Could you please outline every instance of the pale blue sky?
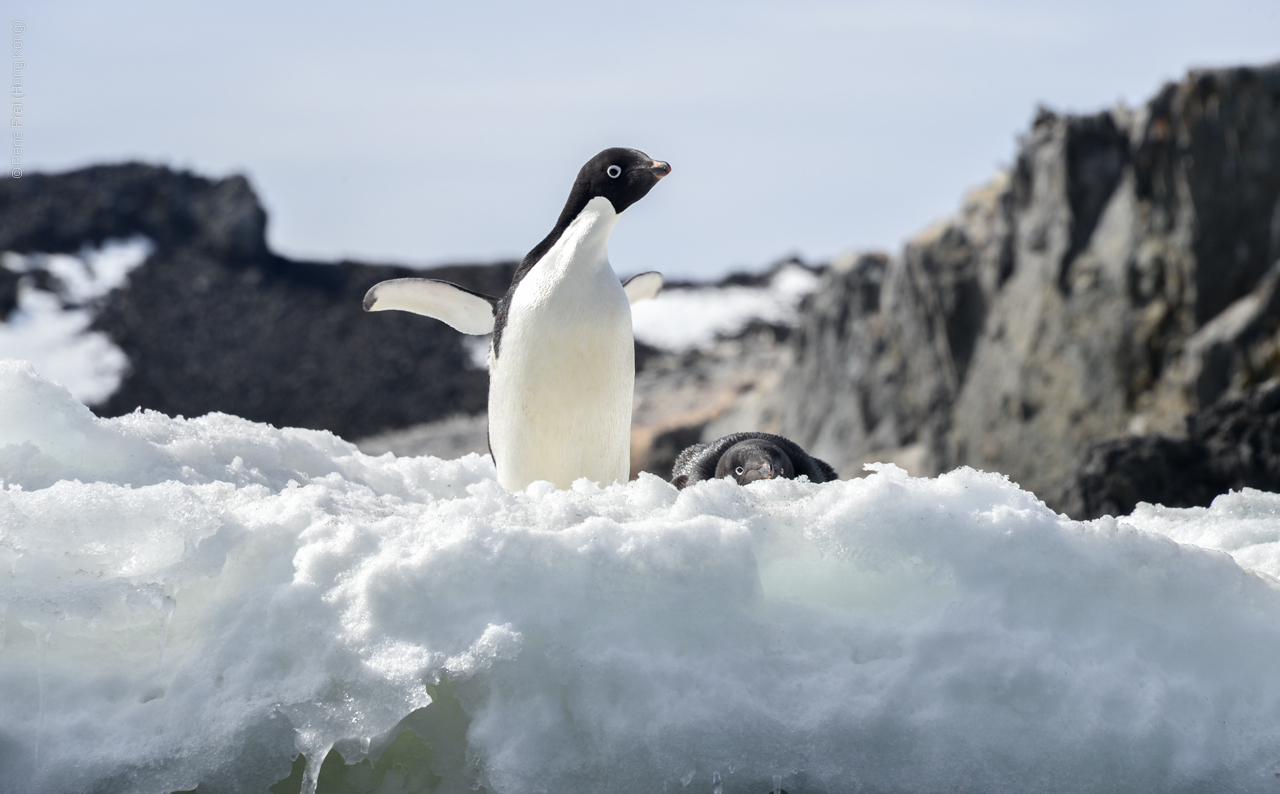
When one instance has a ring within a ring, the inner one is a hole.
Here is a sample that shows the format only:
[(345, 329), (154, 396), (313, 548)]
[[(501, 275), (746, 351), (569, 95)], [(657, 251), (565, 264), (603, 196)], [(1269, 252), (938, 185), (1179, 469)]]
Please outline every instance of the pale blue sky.
[(597, 2), (376, 4), (219, 2), (196, 5), (151, 1), (101, 3), (8, 0), (9, 16), (27, 22), (28, 166), (45, 171), (134, 158), (192, 169), (209, 176), (247, 173), (270, 212), (270, 243), (290, 256), (429, 264), (521, 256), (551, 228), (580, 164), (607, 145), (633, 146), (673, 164), (673, 174), (625, 215), (614, 236), (610, 257), (619, 272), (659, 269), (673, 275), (713, 275), (736, 267), (758, 268), (791, 252), (819, 260), (850, 249), (896, 249), (906, 237), (957, 208), (963, 194), (1009, 162), (1038, 105), (1089, 112), (1123, 101), (1136, 105), (1191, 67), (1264, 62), (1280, 59), (1280, 1), (1106, 2), (671, 3), (622, 4)]

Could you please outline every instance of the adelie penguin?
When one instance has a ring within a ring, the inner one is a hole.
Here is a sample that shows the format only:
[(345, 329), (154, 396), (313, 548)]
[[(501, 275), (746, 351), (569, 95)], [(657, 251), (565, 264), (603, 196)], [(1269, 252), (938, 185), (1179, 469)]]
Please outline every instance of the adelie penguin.
[(664, 281), (658, 272), (641, 273), (622, 284), (607, 259), (607, 244), (621, 213), (648, 193), (672, 168), (634, 149), (610, 147), (583, 165), (554, 228), (522, 261), (505, 296), (494, 299), (445, 282), (426, 279), (400, 279), (378, 283), (365, 295), (364, 308), (369, 311), (397, 309), (434, 317), (467, 334), (493, 334), (490, 352), (489, 444), (501, 486), (519, 491), (534, 481), (546, 480), (563, 489), (582, 477), (605, 485), (629, 480), (630, 432), (635, 370), (630, 303), (656, 296)]
[(759, 432), (742, 432), (723, 437), (708, 444), (699, 444), (688, 447), (678, 455), (673, 468), (671, 481), (679, 490), (703, 480), (733, 477), (738, 484), (745, 485), (756, 480), (780, 478), (792, 479), (805, 474), (811, 482), (822, 483), (839, 479), (829, 464), (808, 454), (799, 446), (785, 437)]

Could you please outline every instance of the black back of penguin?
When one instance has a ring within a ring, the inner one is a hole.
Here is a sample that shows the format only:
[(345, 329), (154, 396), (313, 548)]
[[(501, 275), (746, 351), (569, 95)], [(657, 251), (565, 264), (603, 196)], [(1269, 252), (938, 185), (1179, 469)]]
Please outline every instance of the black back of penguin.
[(829, 464), (808, 454), (798, 445), (783, 436), (758, 432), (742, 432), (723, 437), (707, 444), (693, 445), (681, 452), (673, 467), (671, 482), (681, 489), (703, 480), (732, 476), (738, 484), (746, 484), (757, 479), (790, 478), (806, 475), (811, 482), (820, 483), (837, 480), (838, 476)]
[(615, 212), (619, 214), (644, 197), (672, 169), (668, 163), (654, 160), (639, 150), (622, 147), (613, 147), (602, 151), (593, 157), (580, 169), (565, 205), (552, 231), (526, 255), (517, 269), (506, 294), (496, 301), (493, 352), (495, 357), (500, 356), (501, 339), (506, 323), (512, 297), (522, 280), (538, 263), (555, 244), (592, 199), (602, 197), (608, 199)]

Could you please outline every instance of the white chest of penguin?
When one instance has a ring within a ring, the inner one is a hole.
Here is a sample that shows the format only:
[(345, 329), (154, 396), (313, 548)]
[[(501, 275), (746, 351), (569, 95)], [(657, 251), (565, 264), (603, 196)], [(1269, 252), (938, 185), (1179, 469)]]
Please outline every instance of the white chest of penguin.
[(608, 199), (594, 197), (536, 265), (524, 277), (513, 292), (496, 359), (492, 359), (489, 404), (490, 440), (501, 485), (517, 491), (535, 480), (550, 480), (557, 488), (568, 488), (576, 478), (584, 476), (602, 484), (628, 481), (630, 430), (634, 382), (634, 348), (629, 299), (607, 259), (607, 244), (618, 217)]

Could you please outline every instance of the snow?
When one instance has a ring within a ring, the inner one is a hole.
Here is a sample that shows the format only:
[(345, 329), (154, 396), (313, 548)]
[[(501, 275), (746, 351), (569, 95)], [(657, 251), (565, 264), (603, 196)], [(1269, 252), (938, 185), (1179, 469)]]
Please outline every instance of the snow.
[(87, 330), (94, 318), (92, 305), (114, 289), (124, 285), (130, 271), (143, 263), (154, 248), (150, 240), (140, 236), (122, 240), (108, 240), (99, 248), (87, 247), (77, 255), (4, 252), (0, 266), (22, 275), (44, 271), (51, 275), (57, 292), (39, 289), (29, 277), (19, 282), (18, 307), (0, 326), (0, 358), (24, 359), (30, 361), (39, 373), (66, 385), (77, 398), (93, 405), (106, 399), (118, 388), (129, 362), (124, 353), (102, 332)]
[(642, 301), (632, 306), (633, 331), (635, 338), (649, 345), (675, 352), (709, 347), (719, 337), (733, 336), (754, 320), (778, 324), (794, 325), (797, 321), (800, 301), (817, 287), (819, 276), (807, 269), (793, 264), (781, 268), (766, 285), (757, 287), (740, 286), (667, 288), (652, 300)]
[(179, 420), (149, 411), (103, 420), (23, 362), (0, 364), (0, 792), (143, 792), (263, 790), (289, 774), (293, 755), (339, 748), (348, 763), (383, 751), (396, 723), (450, 687), (464, 717), (435, 724), (466, 742), (437, 790), (678, 792), (853, 791), (1272, 791), (1280, 768), (1280, 556), (1280, 495), (1245, 490), (1193, 511), (1144, 506), (1127, 518), (1072, 522), (1000, 476), (965, 469), (924, 480), (884, 464), (862, 479), (833, 483), (712, 481), (680, 492), (653, 476), (603, 489), (582, 480), (564, 492), (539, 482), (516, 494), (498, 487), (490, 459), (369, 457), (329, 433), (270, 427), (222, 414)]

